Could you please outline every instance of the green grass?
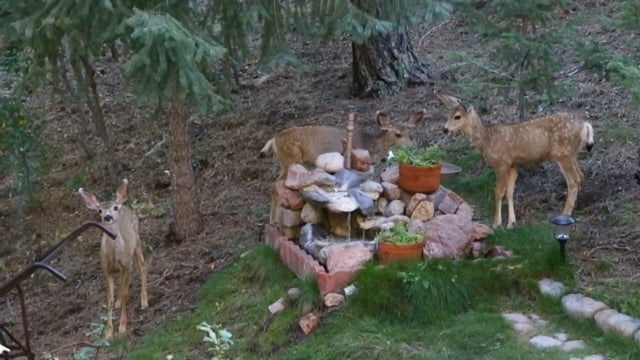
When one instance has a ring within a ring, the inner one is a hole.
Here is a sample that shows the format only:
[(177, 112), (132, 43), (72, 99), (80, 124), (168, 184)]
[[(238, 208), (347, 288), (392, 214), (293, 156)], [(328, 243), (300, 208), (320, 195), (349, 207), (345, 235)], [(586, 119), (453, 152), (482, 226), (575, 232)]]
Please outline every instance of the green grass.
[[(340, 310), (321, 314), (320, 326), (309, 336), (302, 335), (297, 324), (304, 308), (319, 308), (319, 299), (315, 281), (298, 279), (280, 263), (276, 252), (261, 244), (237, 263), (211, 276), (202, 289), (201, 300), (194, 312), (182, 318), (165, 323), (146, 337), (133, 349), (122, 349), (123, 344), (116, 344), (114, 351), (126, 354), (127, 359), (161, 359), (170, 354), (176, 359), (210, 359), (201, 331), (196, 330), (196, 325), (204, 321), (221, 326), (231, 332), (235, 343), (228, 354), (229, 358), (252, 359), (559, 359), (599, 352), (615, 359), (629, 359), (637, 355), (637, 345), (630, 340), (604, 334), (591, 323), (568, 319), (562, 310), (559, 301), (541, 298), (537, 290), (537, 280), (547, 276), (561, 280), (570, 288), (574, 287), (573, 269), (562, 262), (551, 230), (547, 224), (542, 223), (522, 225), (510, 231), (498, 231), (486, 240), (489, 245), (500, 244), (514, 251), (516, 256), (503, 260), (438, 260), (395, 264), (384, 268), (370, 262), (359, 273), (355, 282), (358, 290)], [(551, 323), (545, 333), (566, 332), (573, 339), (587, 340), (587, 349), (569, 354), (556, 350), (540, 351), (525, 342), (500, 315), (505, 311), (536, 312)], [(267, 307), (294, 286), (302, 290), (296, 304), (289, 303), (285, 311), (275, 316), (268, 315)]]
[(234, 335), (235, 347), (245, 352), (252, 351), (262, 353), (289, 341), (289, 327), (297, 319), (299, 312), (290, 307), (275, 318), (268, 316), (267, 306), (286, 294), (286, 290), (298, 282), (297, 278), (280, 261), (276, 252), (265, 246), (261, 246), (256, 248), (238, 263), (217, 273), (208, 280), (202, 288), (201, 299), (194, 312), (182, 318), (167, 322), (147, 336), (136, 348), (129, 351), (127, 359), (163, 359), (170, 354), (176, 359), (206, 359), (206, 346), (202, 340), (204, 333), (195, 327), (203, 321), (213, 324), (220, 324)]

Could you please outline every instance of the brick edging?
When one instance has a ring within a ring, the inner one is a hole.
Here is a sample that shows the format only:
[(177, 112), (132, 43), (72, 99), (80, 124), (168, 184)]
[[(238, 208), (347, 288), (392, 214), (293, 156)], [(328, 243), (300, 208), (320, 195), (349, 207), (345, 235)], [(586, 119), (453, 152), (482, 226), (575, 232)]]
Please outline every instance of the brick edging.
[(316, 279), (320, 295), (323, 296), (329, 293), (338, 291), (347, 286), (354, 278), (356, 272), (340, 271), (327, 272), (323, 266), (318, 261), (308, 254), (295, 243), (279, 232), (276, 226), (266, 223), (264, 231), (266, 244), (278, 252), (282, 262), (300, 278), (312, 277)]

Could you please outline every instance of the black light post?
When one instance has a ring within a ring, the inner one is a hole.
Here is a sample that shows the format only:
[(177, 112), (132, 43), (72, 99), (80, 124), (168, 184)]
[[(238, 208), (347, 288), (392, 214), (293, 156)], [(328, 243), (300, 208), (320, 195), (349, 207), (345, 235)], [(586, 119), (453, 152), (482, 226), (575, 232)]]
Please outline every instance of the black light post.
[(563, 262), (566, 262), (565, 255), (565, 246), (567, 242), (570, 238), (569, 234), (567, 230), (562, 231), (564, 226), (572, 225), (576, 223), (576, 219), (570, 215), (559, 214), (552, 216), (549, 220), (552, 224), (558, 227), (558, 231), (556, 232), (555, 237), (558, 242), (560, 246), (560, 254)]

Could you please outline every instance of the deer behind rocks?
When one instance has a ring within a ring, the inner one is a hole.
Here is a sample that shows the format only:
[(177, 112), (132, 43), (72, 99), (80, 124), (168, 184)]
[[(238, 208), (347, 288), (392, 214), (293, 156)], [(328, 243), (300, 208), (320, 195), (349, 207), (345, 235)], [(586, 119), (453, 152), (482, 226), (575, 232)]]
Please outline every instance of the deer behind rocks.
[(496, 173), (494, 227), (500, 226), (502, 222), (501, 210), (503, 198), (506, 190), (508, 206), (508, 219), (507, 228), (512, 228), (516, 222), (513, 199), (518, 166), (549, 161), (553, 161), (558, 164), (567, 184), (567, 199), (562, 213), (568, 215), (572, 213), (583, 178), (583, 174), (578, 164), (578, 153), (583, 149), (590, 151), (593, 146), (594, 138), (592, 125), (576, 115), (562, 112), (515, 124), (485, 126), (472, 106), (465, 104), (458, 98), (434, 92), (442, 104), (450, 110), (450, 115), (444, 127), (444, 132), (461, 132), (466, 135)]
[[(265, 156), (270, 150), (274, 152), (280, 164), (280, 172), (277, 180), (285, 179), (289, 166), (295, 163), (304, 164), (314, 164), (318, 155), (329, 152), (343, 152), (346, 135), (346, 128), (327, 126), (305, 126), (286, 129), (267, 142), (260, 152), (260, 157)], [(403, 146), (412, 143), (409, 130), (425, 118), (425, 110), (411, 114), (408, 120), (402, 124), (393, 125), (390, 116), (380, 110), (376, 114), (376, 121), (379, 127), (379, 131), (375, 133), (368, 133), (360, 128), (353, 131), (352, 149), (361, 148), (368, 150), (374, 158), (386, 156), (386, 152), (393, 146)]]
[(114, 278), (116, 273), (120, 271), (120, 285), (118, 299), (115, 306), (120, 308), (119, 328), (117, 332), (122, 333), (126, 332), (127, 320), (127, 314), (128, 294), (134, 259), (134, 256), (139, 269), (141, 281), (141, 309), (148, 308), (147, 281), (142, 245), (139, 236), (139, 224), (138, 217), (130, 208), (122, 204), (126, 201), (128, 182), (125, 178), (117, 189), (115, 201), (100, 202), (92, 193), (86, 191), (82, 188), (78, 190), (87, 208), (99, 211), (102, 223), (111, 229), (116, 235), (114, 241), (106, 235), (102, 235), (100, 256), (102, 268), (106, 281), (108, 319), (105, 329), (105, 338), (111, 338), (113, 333), (112, 312), (114, 307)]

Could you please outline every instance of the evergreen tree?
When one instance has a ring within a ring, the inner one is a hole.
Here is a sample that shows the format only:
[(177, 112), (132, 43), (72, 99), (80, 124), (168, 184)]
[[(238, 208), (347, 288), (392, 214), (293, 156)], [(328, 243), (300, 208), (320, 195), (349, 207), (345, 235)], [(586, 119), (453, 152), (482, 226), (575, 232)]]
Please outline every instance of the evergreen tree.
[(350, 36), (352, 41), (352, 91), (358, 96), (395, 94), (407, 86), (425, 83), (431, 76), (430, 67), (417, 58), (407, 31), (409, 27), (419, 23), (447, 17), (452, 10), (448, 2), (436, 0), (413, 0), (409, 1), (377, 0), (372, 1), (360, 0), (329, 0), (281, 2), (276, 0), (255, 0), (251, 1), (225, 0), (211, 2), (203, 22), (208, 23), (213, 35), (230, 51), (230, 58), (239, 62), (248, 53), (244, 39), (257, 23), (262, 24), (261, 30), (260, 65), (266, 67), (282, 64), (288, 64), (298, 67), (302, 66), (287, 44), (287, 38), (292, 34), (318, 35), (324, 38)]
[(94, 65), (95, 58), (100, 56), (103, 46), (112, 44), (118, 36), (120, 24), (128, 12), (118, 1), (106, 0), (77, 1), (73, 0), (47, 1), (38, 0), (22, 1), (13, 1), (5, 0), (0, 2), (0, 29), (7, 38), (19, 42), (20, 46), (26, 50), (32, 62), (31, 70), (36, 77), (41, 77), (43, 68), (50, 73), (52, 84), (58, 88), (60, 83), (65, 89), (58, 89), (57, 93), (66, 94), (69, 107), (76, 106), (83, 115), (85, 107), (91, 114), (91, 120), (83, 119), (79, 125), (76, 137), (89, 157), (94, 157), (97, 153), (85, 140), (89, 131), (84, 124), (93, 122), (97, 136), (103, 141), (104, 151), (101, 158), (107, 160), (112, 182), (116, 182), (115, 161), (113, 154), (112, 137), (103, 117), (101, 99), (95, 77), (96, 73)]
[(219, 45), (192, 34), (170, 15), (138, 11), (126, 21), (126, 25), (132, 29), (131, 37), (131, 45), (134, 55), (124, 66), (125, 74), (132, 79), (138, 94), (151, 99), (166, 99), (169, 103), (169, 128), (170, 134), (169, 149), (172, 175), (176, 234), (179, 241), (198, 234), (202, 226), (202, 220), (197, 199), (194, 174), (191, 164), (190, 144), (188, 131), (189, 107), (194, 107), (204, 112), (210, 109), (216, 110), (222, 107), (225, 101), (218, 95), (219, 91), (207, 77), (205, 69), (225, 55), (225, 49)]
[[(353, 43), (353, 66), (354, 92), (360, 95), (380, 95), (396, 93), (407, 85), (422, 83), (429, 78), (429, 68), (415, 56), (407, 31), (409, 26), (449, 13), (450, 9), (446, 2), (435, 0), (394, 1), (390, 0), (358, 1), (326, 0), (317, 1), (301, 0), (283, 2), (276, 0), (222, 0), (195, 2), (152, 0), (28, 0), (22, 1), (0, 0), (0, 32), (23, 44), (39, 69), (49, 72), (53, 84), (62, 84), (75, 103), (90, 110), (96, 132), (105, 145), (106, 154), (102, 157), (113, 161), (111, 137), (102, 117), (100, 93), (96, 83), (94, 62), (108, 48), (117, 60), (116, 44), (120, 43), (130, 59), (122, 68), (140, 96), (167, 102), (170, 137), (170, 164), (174, 181), (174, 203), (177, 236), (182, 239), (197, 234), (201, 225), (193, 171), (191, 167), (188, 133), (189, 109), (218, 110), (229, 96), (221, 85), (228, 79), (228, 72), (208, 73), (213, 69), (226, 68), (237, 74), (237, 65), (252, 55), (247, 45), (248, 35), (258, 33), (262, 36), (258, 63), (263, 67), (288, 64), (300, 67), (300, 62), (288, 46), (289, 36), (300, 33), (326, 36), (351, 36)], [(89, 131), (79, 122), (79, 140)], [(89, 145), (84, 144), (88, 154), (92, 153)], [(214, 67), (215, 61), (227, 65)]]
[(556, 55), (556, 48), (566, 39), (567, 28), (552, 27), (552, 20), (557, 9), (567, 4), (569, 0), (525, 0), (521, 1), (499, 0), (490, 1), (479, 8), (475, 1), (459, 0), (457, 4), (471, 27), (481, 35), (489, 50), (490, 63), (485, 64), (464, 54), (461, 56), (465, 64), (476, 65), (476, 68), (468, 72), (472, 83), (477, 83), (481, 79), (505, 90), (507, 97), (511, 97), (510, 91), (516, 88), (520, 118), (524, 119), (527, 108), (527, 97), (530, 92), (545, 94), (549, 101), (553, 101), (559, 90), (553, 80), (562, 67), (561, 59)]

